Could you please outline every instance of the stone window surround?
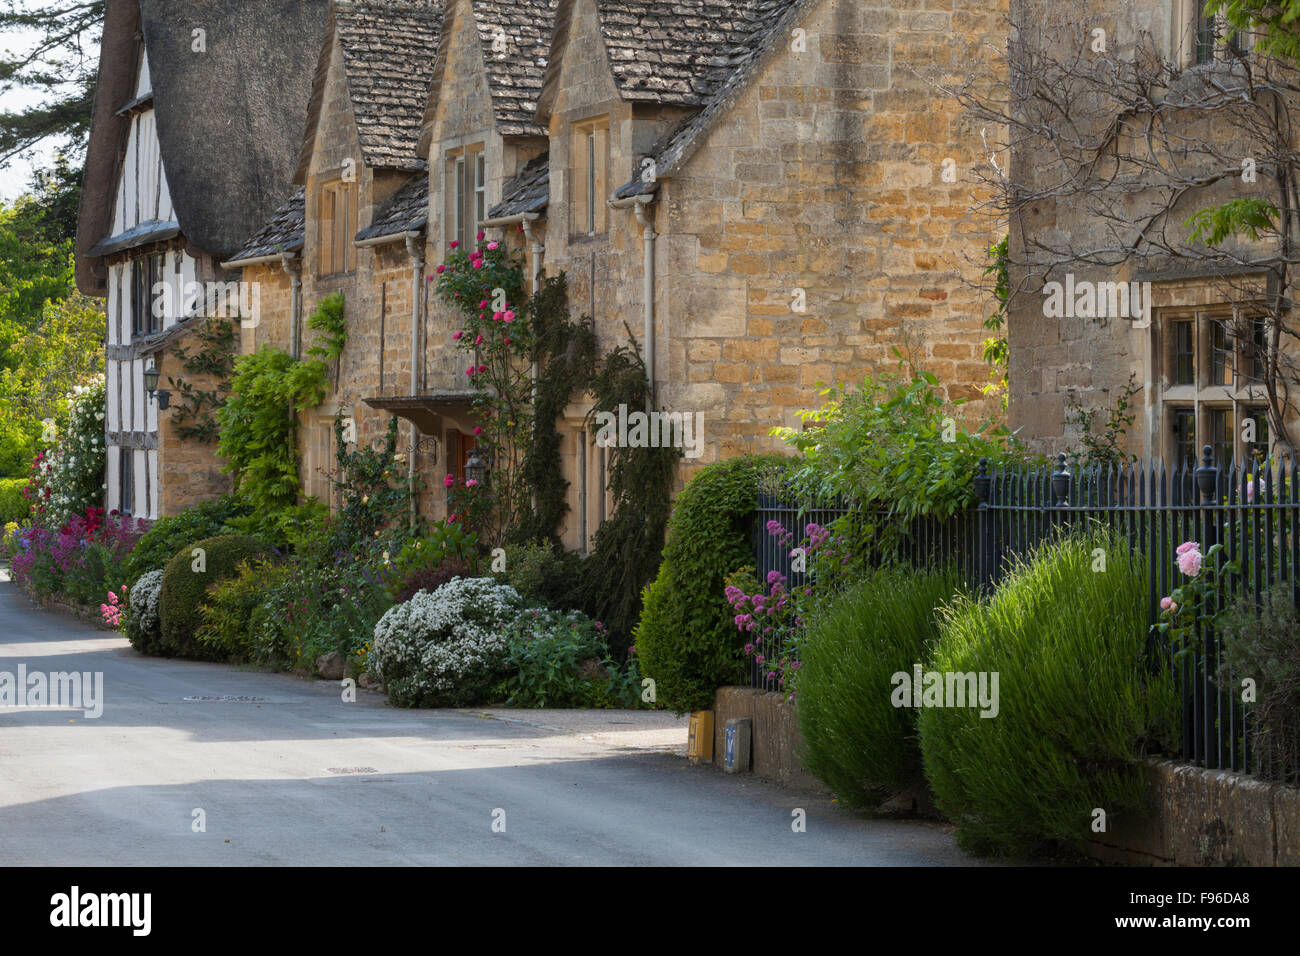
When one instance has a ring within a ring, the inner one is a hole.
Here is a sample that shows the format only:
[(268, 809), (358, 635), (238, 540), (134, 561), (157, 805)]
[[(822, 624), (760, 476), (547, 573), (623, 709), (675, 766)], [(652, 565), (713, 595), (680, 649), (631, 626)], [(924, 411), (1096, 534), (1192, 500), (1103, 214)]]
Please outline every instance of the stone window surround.
[(610, 142), (610, 116), (606, 114), (571, 123), (568, 204), (571, 211), (570, 234), (573, 239), (589, 238), (606, 234), (608, 227), (608, 210), (605, 202), (609, 194)]
[[(1202, 54), (1198, 36), (1201, 25), (1201, 13), (1207, 0), (1171, 0), (1170, 9), (1171, 50), (1169, 51), (1171, 62), (1181, 70), (1207, 64), (1210, 60)], [(1224, 58), (1228, 45), (1222, 35), (1227, 27), (1226, 21), (1219, 17), (1219, 36), (1215, 42), (1215, 59)], [(1254, 45), (1250, 36), (1234, 37), (1232, 44), (1236, 49), (1249, 48)]]
[[(357, 232), (358, 210), (358, 194), (357, 183), (353, 180), (346, 180), (341, 176), (321, 183), (318, 192), (318, 206), (317, 211), (319, 255), (318, 260), (319, 276), (325, 278), (349, 274), (354, 270), (356, 253), (353, 244), (353, 238)], [(336, 218), (337, 198), (340, 194), (344, 199), (344, 215), (341, 227)]]

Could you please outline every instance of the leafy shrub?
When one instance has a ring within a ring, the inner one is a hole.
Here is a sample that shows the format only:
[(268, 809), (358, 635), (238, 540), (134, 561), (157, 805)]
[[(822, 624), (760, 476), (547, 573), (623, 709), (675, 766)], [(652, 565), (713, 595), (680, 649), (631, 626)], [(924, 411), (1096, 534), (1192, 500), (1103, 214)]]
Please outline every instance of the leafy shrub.
[(822, 607), (814, 608), (801, 648), (798, 712), (805, 767), (830, 787), (844, 806), (874, 807), (882, 791), (899, 792), (918, 786), (923, 779), (915, 710), (892, 705), (893, 675), (901, 671), (911, 676), (914, 664), (924, 664), (939, 633), (938, 609), (960, 589), (962, 580), (957, 573), (888, 569), (861, 581)]
[(130, 590), (128, 612), (125, 618), (125, 635), (133, 648), (143, 654), (158, 655), (163, 653), (161, 638), (161, 623), (159, 613), (159, 600), (162, 588), (163, 570), (153, 570), (142, 575)]
[(779, 455), (738, 457), (704, 466), (681, 492), (671, 518), (659, 574), (645, 592), (643, 612), (633, 634), (642, 673), (656, 681), (657, 700), (679, 713), (711, 706), (716, 688), (745, 678), (744, 643), (723, 594), (723, 577), (753, 561), (745, 528), (756, 507), (760, 477), (771, 470), (784, 468), (789, 460)]
[(561, 612), (548, 609), (528, 609), (519, 614), (506, 633), (506, 664), (512, 672), (506, 682), (508, 705), (522, 707), (613, 707), (636, 706), (635, 702), (628, 704), (618, 679), (621, 667), (606, 656), (605, 626), (577, 611)]
[(219, 657), (212, 649), (196, 642), (195, 633), (201, 623), (200, 607), (206, 599), (208, 588), (216, 582), (234, 576), (240, 563), (262, 555), (266, 549), (260, 540), (249, 536), (233, 535), (220, 535), (195, 542), (182, 548), (165, 566), (159, 603), (161, 623), (161, 641), (164, 653), (198, 659), (213, 659)]
[(228, 523), (233, 519), (251, 514), (253, 508), (243, 499), (234, 495), (226, 495), (221, 498), (199, 504), (175, 515), (156, 519), (140, 540), (124, 566), (125, 582), (132, 583), (149, 571), (163, 569), (180, 550), (203, 539), (230, 533), (232, 528)]
[(1290, 784), (1300, 783), (1300, 614), (1294, 605), (1291, 585), (1280, 582), (1256, 599), (1245, 599), (1227, 609), (1217, 620), (1217, 630), (1222, 642), (1222, 660), (1217, 682), (1230, 693), (1237, 693), (1244, 678), (1254, 679), (1257, 690), (1255, 701), (1246, 705), (1253, 718), (1248, 724), (1251, 745), (1256, 759), (1256, 771), (1267, 778)]
[[(985, 719), (976, 707), (923, 707), (917, 717), (925, 770), (940, 809), (957, 825), (959, 842), (968, 849), (995, 854), (1029, 854), (1054, 841), (1076, 844), (1089, 837), (1093, 808), (1104, 808), (1110, 824), (1144, 812), (1144, 781), (1134, 758), (1153, 742), (1169, 739), (1178, 707), (1168, 672), (1153, 674), (1147, 670), (1147, 575), (1145, 557), (1130, 552), (1127, 543), (1099, 533), (1053, 540), (1013, 568), (990, 599), (959, 598), (941, 614), (941, 635), (927, 671), (999, 675), (998, 715)], [(1096, 548), (1103, 550), (1105, 571), (1093, 571)]]
[(23, 478), (0, 478), (0, 526), (13, 522), (26, 522), (30, 516), (31, 506), (25, 494), (29, 479)]
[(820, 409), (800, 413), (805, 427), (800, 430), (780, 426), (772, 431), (799, 450), (805, 456), (791, 478), (801, 494), (820, 500), (843, 496), (862, 506), (879, 505), (890, 517), (905, 521), (926, 514), (943, 519), (972, 505), (976, 496), (970, 479), (981, 457), (994, 462), (1007, 458), (1016, 448), (1005, 427), (986, 423), (971, 431), (959, 423), (957, 409), (965, 400), (945, 402), (937, 376), (922, 371), (908, 382), (890, 374), (877, 380), (868, 376), (856, 391), (839, 384), (820, 391), (826, 402)]
[(195, 639), (219, 657), (232, 660), (249, 660), (252, 655), (253, 642), (250, 624), (257, 609), (265, 600), (268, 582), (276, 578), (275, 563), (266, 557), (240, 561), (233, 576), (215, 582), (209, 588), (205, 599), (199, 606), (200, 623), (195, 633)]
[(506, 548), (507, 565), (505, 571), (497, 574), (496, 578), (511, 586), (526, 600), (554, 607), (573, 608), (580, 598), (582, 559), (577, 553), (564, 551), (550, 541), (529, 543)]
[(521, 608), (522, 601), (512, 588), (497, 584), (489, 578), (458, 578), (431, 592), (419, 592), (408, 601), (392, 608), (376, 623), (369, 663), (370, 672), (386, 686), (390, 702), (399, 706), (467, 706), (483, 702), (494, 685), (505, 676), (505, 629)]

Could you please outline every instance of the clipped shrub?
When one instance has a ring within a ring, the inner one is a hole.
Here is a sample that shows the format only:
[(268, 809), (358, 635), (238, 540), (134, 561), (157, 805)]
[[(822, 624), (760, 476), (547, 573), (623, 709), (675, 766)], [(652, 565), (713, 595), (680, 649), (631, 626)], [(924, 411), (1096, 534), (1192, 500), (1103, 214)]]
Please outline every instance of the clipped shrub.
[(25, 495), (25, 491), (28, 485), (28, 478), (0, 478), (0, 526), (13, 522), (20, 523), (28, 521), (30, 516), (31, 506)]
[(645, 590), (642, 615), (633, 632), (641, 673), (656, 681), (656, 700), (678, 713), (711, 707), (717, 687), (742, 681), (747, 670), (743, 650), (745, 639), (736, 628), (722, 590), (725, 576), (753, 561), (746, 528), (756, 506), (760, 480), (771, 471), (785, 468), (789, 460), (779, 455), (741, 456), (703, 467), (680, 494), (670, 520), (663, 558), (657, 577)]
[(182, 548), (206, 538), (229, 533), (233, 530), (227, 523), (233, 519), (251, 514), (252, 507), (238, 496), (226, 495), (219, 499), (199, 504), (175, 515), (156, 519), (128, 557), (124, 568), (125, 580), (131, 584), (149, 571), (162, 569)]
[[(1090, 836), (1094, 808), (1105, 810), (1108, 826), (1144, 813), (1144, 783), (1136, 758), (1153, 743), (1171, 740), (1178, 707), (1168, 672), (1151, 673), (1146, 661), (1148, 584), (1145, 558), (1102, 532), (1051, 540), (1011, 569), (991, 598), (958, 598), (941, 614), (941, 634), (926, 672), (985, 675), (997, 675), (996, 716), (982, 717), (979, 706), (923, 706), (917, 719), (925, 771), (940, 809), (957, 825), (959, 844), (972, 851), (1000, 855), (1025, 855), (1063, 844), (1078, 846)], [(1106, 563), (1096, 562), (1093, 549), (1101, 549)]]
[(159, 613), (159, 600), (162, 586), (163, 570), (153, 570), (142, 575), (130, 590), (127, 614), (125, 620), (125, 635), (133, 648), (142, 654), (159, 655), (163, 653), (161, 641), (161, 625)]
[(954, 571), (925, 572), (891, 568), (877, 572), (813, 612), (801, 648), (798, 718), (804, 749), (802, 756), (805, 767), (830, 787), (843, 806), (874, 807), (883, 795), (908, 790), (924, 783), (915, 709), (893, 706), (894, 674), (905, 673), (910, 681), (914, 665), (926, 663), (939, 631), (938, 609), (963, 587), (962, 576)]
[(164, 654), (200, 659), (219, 659), (222, 655), (214, 648), (201, 645), (194, 637), (201, 623), (200, 607), (206, 600), (209, 587), (216, 582), (235, 576), (241, 562), (262, 556), (267, 548), (260, 540), (249, 536), (222, 535), (201, 540), (185, 546), (168, 562), (163, 574), (159, 604), (161, 624), (161, 643)]
[(506, 626), (517, 617), (523, 603), (516, 591), (489, 578), (457, 578), (431, 592), (419, 591), (411, 599), (388, 610), (374, 627), (374, 642), (369, 657), (370, 673), (386, 686), (390, 702), (397, 706), (454, 707), (483, 703), (490, 696), (492, 688), (505, 676)]

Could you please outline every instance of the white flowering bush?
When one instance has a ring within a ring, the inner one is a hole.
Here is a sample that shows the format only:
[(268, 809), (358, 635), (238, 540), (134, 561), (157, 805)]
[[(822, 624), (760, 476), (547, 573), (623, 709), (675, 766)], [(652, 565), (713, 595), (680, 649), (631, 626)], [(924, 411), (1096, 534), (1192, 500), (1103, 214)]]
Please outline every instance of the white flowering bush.
[(65, 433), (55, 436), (50, 447), (38, 454), (34, 462), (27, 493), (36, 509), (39, 522), (49, 528), (58, 529), (90, 508), (99, 506), (103, 503), (106, 466), (105, 383), (101, 376), (95, 383), (76, 388), (71, 400), (69, 422)]
[(162, 588), (163, 569), (148, 571), (138, 579), (129, 594), (129, 611), (125, 623), (126, 635), (132, 646), (141, 653), (158, 654), (161, 640), (161, 625), (159, 609), (159, 601)]
[(369, 657), (370, 673), (386, 686), (390, 702), (398, 706), (466, 706), (481, 703), (506, 673), (506, 629), (515, 619), (524, 602), (514, 589), (488, 578), (456, 578), (430, 592), (421, 590), (407, 601), (388, 610), (375, 626), (373, 647)]

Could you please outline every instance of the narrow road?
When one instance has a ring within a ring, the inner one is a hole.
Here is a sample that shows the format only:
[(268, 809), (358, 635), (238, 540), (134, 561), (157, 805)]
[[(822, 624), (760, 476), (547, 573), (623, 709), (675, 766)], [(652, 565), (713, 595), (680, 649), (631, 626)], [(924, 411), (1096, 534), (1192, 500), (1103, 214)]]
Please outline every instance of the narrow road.
[[(865, 818), (837, 809), (827, 797), (748, 778), (734, 778), (684, 760), (685, 723), (667, 714), (398, 710), (364, 690), (348, 704), (337, 685), (237, 667), (141, 657), (120, 637), (33, 607), (14, 584), (0, 581), (0, 672), (103, 672), (103, 716), (90, 720), (79, 710), (0, 707), (0, 865), (971, 865), (940, 826)], [(796, 808), (806, 812), (806, 832), (791, 830)]]

